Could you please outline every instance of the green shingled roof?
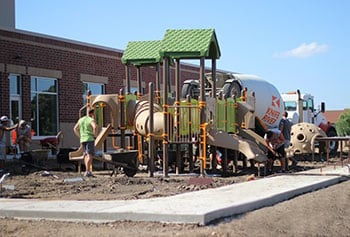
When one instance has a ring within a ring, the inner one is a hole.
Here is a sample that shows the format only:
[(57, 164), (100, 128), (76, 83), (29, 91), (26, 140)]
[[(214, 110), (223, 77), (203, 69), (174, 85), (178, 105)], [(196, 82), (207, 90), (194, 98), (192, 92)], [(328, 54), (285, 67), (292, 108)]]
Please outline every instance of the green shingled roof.
[(122, 57), (122, 64), (132, 64), (136, 66), (149, 65), (153, 65), (160, 62), (161, 63), (163, 57), (168, 57), (172, 59), (198, 59), (203, 56), (207, 59), (217, 59), (221, 56), (219, 47), (214, 29), (187, 29), (183, 30), (167, 30), (162, 41), (133, 41), (129, 42), (125, 51)]
[(167, 30), (165, 34), (164, 38), (161, 43), (160, 55), (161, 57), (165, 56), (170, 57), (175, 59), (178, 58), (196, 59), (202, 57), (209, 59), (218, 59), (221, 54), (214, 29), (186, 29), (184, 30)]
[(161, 41), (132, 41), (128, 43), (127, 47), (122, 57), (122, 63), (125, 64), (132, 64), (136, 66), (147, 65), (155, 64), (159, 62), (161, 60), (159, 52), (161, 43)]

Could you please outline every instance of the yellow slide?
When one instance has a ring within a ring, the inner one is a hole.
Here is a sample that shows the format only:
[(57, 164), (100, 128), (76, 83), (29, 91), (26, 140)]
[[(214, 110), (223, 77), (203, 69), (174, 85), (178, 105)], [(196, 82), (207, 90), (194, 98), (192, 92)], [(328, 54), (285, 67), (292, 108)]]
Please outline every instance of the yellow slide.
[[(97, 151), (101, 149), (102, 147), (103, 142), (104, 142), (111, 130), (112, 126), (111, 124), (107, 124), (109, 125), (106, 127), (102, 127), (100, 132), (95, 140), (95, 151)], [(74, 151), (69, 153), (69, 160), (83, 160), (83, 148), (81, 145), (78, 150)]]

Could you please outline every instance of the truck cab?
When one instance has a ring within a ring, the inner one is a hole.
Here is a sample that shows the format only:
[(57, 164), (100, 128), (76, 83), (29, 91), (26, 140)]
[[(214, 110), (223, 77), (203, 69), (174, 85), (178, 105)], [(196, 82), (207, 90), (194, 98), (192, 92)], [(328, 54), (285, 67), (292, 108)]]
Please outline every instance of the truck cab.
[(320, 126), (321, 123), (327, 124), (327, 121), (325, 117), (321, 112), (324, 112), (324, 103), (321, 104), (321, 110), (319, 111), (315, 109), (314, 101), (314, 97), (310, 94), (301, 94), (297, 91), (292, 91), (294, 92), (283, 93), (282, 96), (284, 103), (285, 110), (288, 112), (288, 117), (293, 124), (303, 122), (315, 124), (316, 126)]
[[(281, 94), (284, 104), (285, 109), (288, 113), (288, 119), (294, 124), (300, 123), (304, 122), (313, 124), (320, 128), (326, 133), (328, 137), (332, 137), (337, 136), (337, 134), (335, 126), (329, 122), (323, 114), (325, 110), (325, 103), (322, 101), (320, 110), (315, 109), (314, 101), (314, 97), (310, 94), (301, 94), (299, 90)], [(330, 146), (331, 151), (336, 151), (338, 146), (337, 142), (332, 142)]]
[[(295, 91), (291, 92), (290, 92), (282, 94), (282, 96), (284, 103), (285, 110), (288, 112), (288, 117), (294, 125), (295, 124), (301, 122), (315, 123), (314, 122), (314, 118), (313, 114), (314, 110), (314, 103), (313, 96), (309, 94), (302, 94), (300, 95)], [(301, 100), (300, 102), (299, 100), (299, 96)]]

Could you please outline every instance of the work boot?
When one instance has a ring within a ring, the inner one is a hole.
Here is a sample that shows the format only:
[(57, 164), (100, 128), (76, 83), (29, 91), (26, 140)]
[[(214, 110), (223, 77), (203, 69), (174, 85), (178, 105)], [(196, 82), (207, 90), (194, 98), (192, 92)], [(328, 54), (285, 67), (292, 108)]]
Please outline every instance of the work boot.
[(86, 177), (94, 177), (94, 176), (90, 171), (86, 171), (84, 175)]

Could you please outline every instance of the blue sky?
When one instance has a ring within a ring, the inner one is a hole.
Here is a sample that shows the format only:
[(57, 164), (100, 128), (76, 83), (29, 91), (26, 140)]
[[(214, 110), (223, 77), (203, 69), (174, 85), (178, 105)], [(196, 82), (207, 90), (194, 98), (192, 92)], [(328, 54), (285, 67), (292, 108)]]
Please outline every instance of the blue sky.
[(323, 100), (326, 104), (326, 110), (341, 110), (345, 108), (350, 108), (350, 13), (350, 1), (344, 0), (223, 0), (189, 0), (167, 1), (154, 0), (150, 1), (137, 0), (129, 1), (103, 0), (16, 0), (16, 28), (20, 29), (124, 50), (129, 41), (159, 40), (163, 38), (166, 29), (215, 29), (221, 52), (221, 56), (217, 63), (217, 67), (222, 70), (258, 75), (276, 86), (281, 93), (298, 89), (302, 92), (314, 94), (317, 106)]

